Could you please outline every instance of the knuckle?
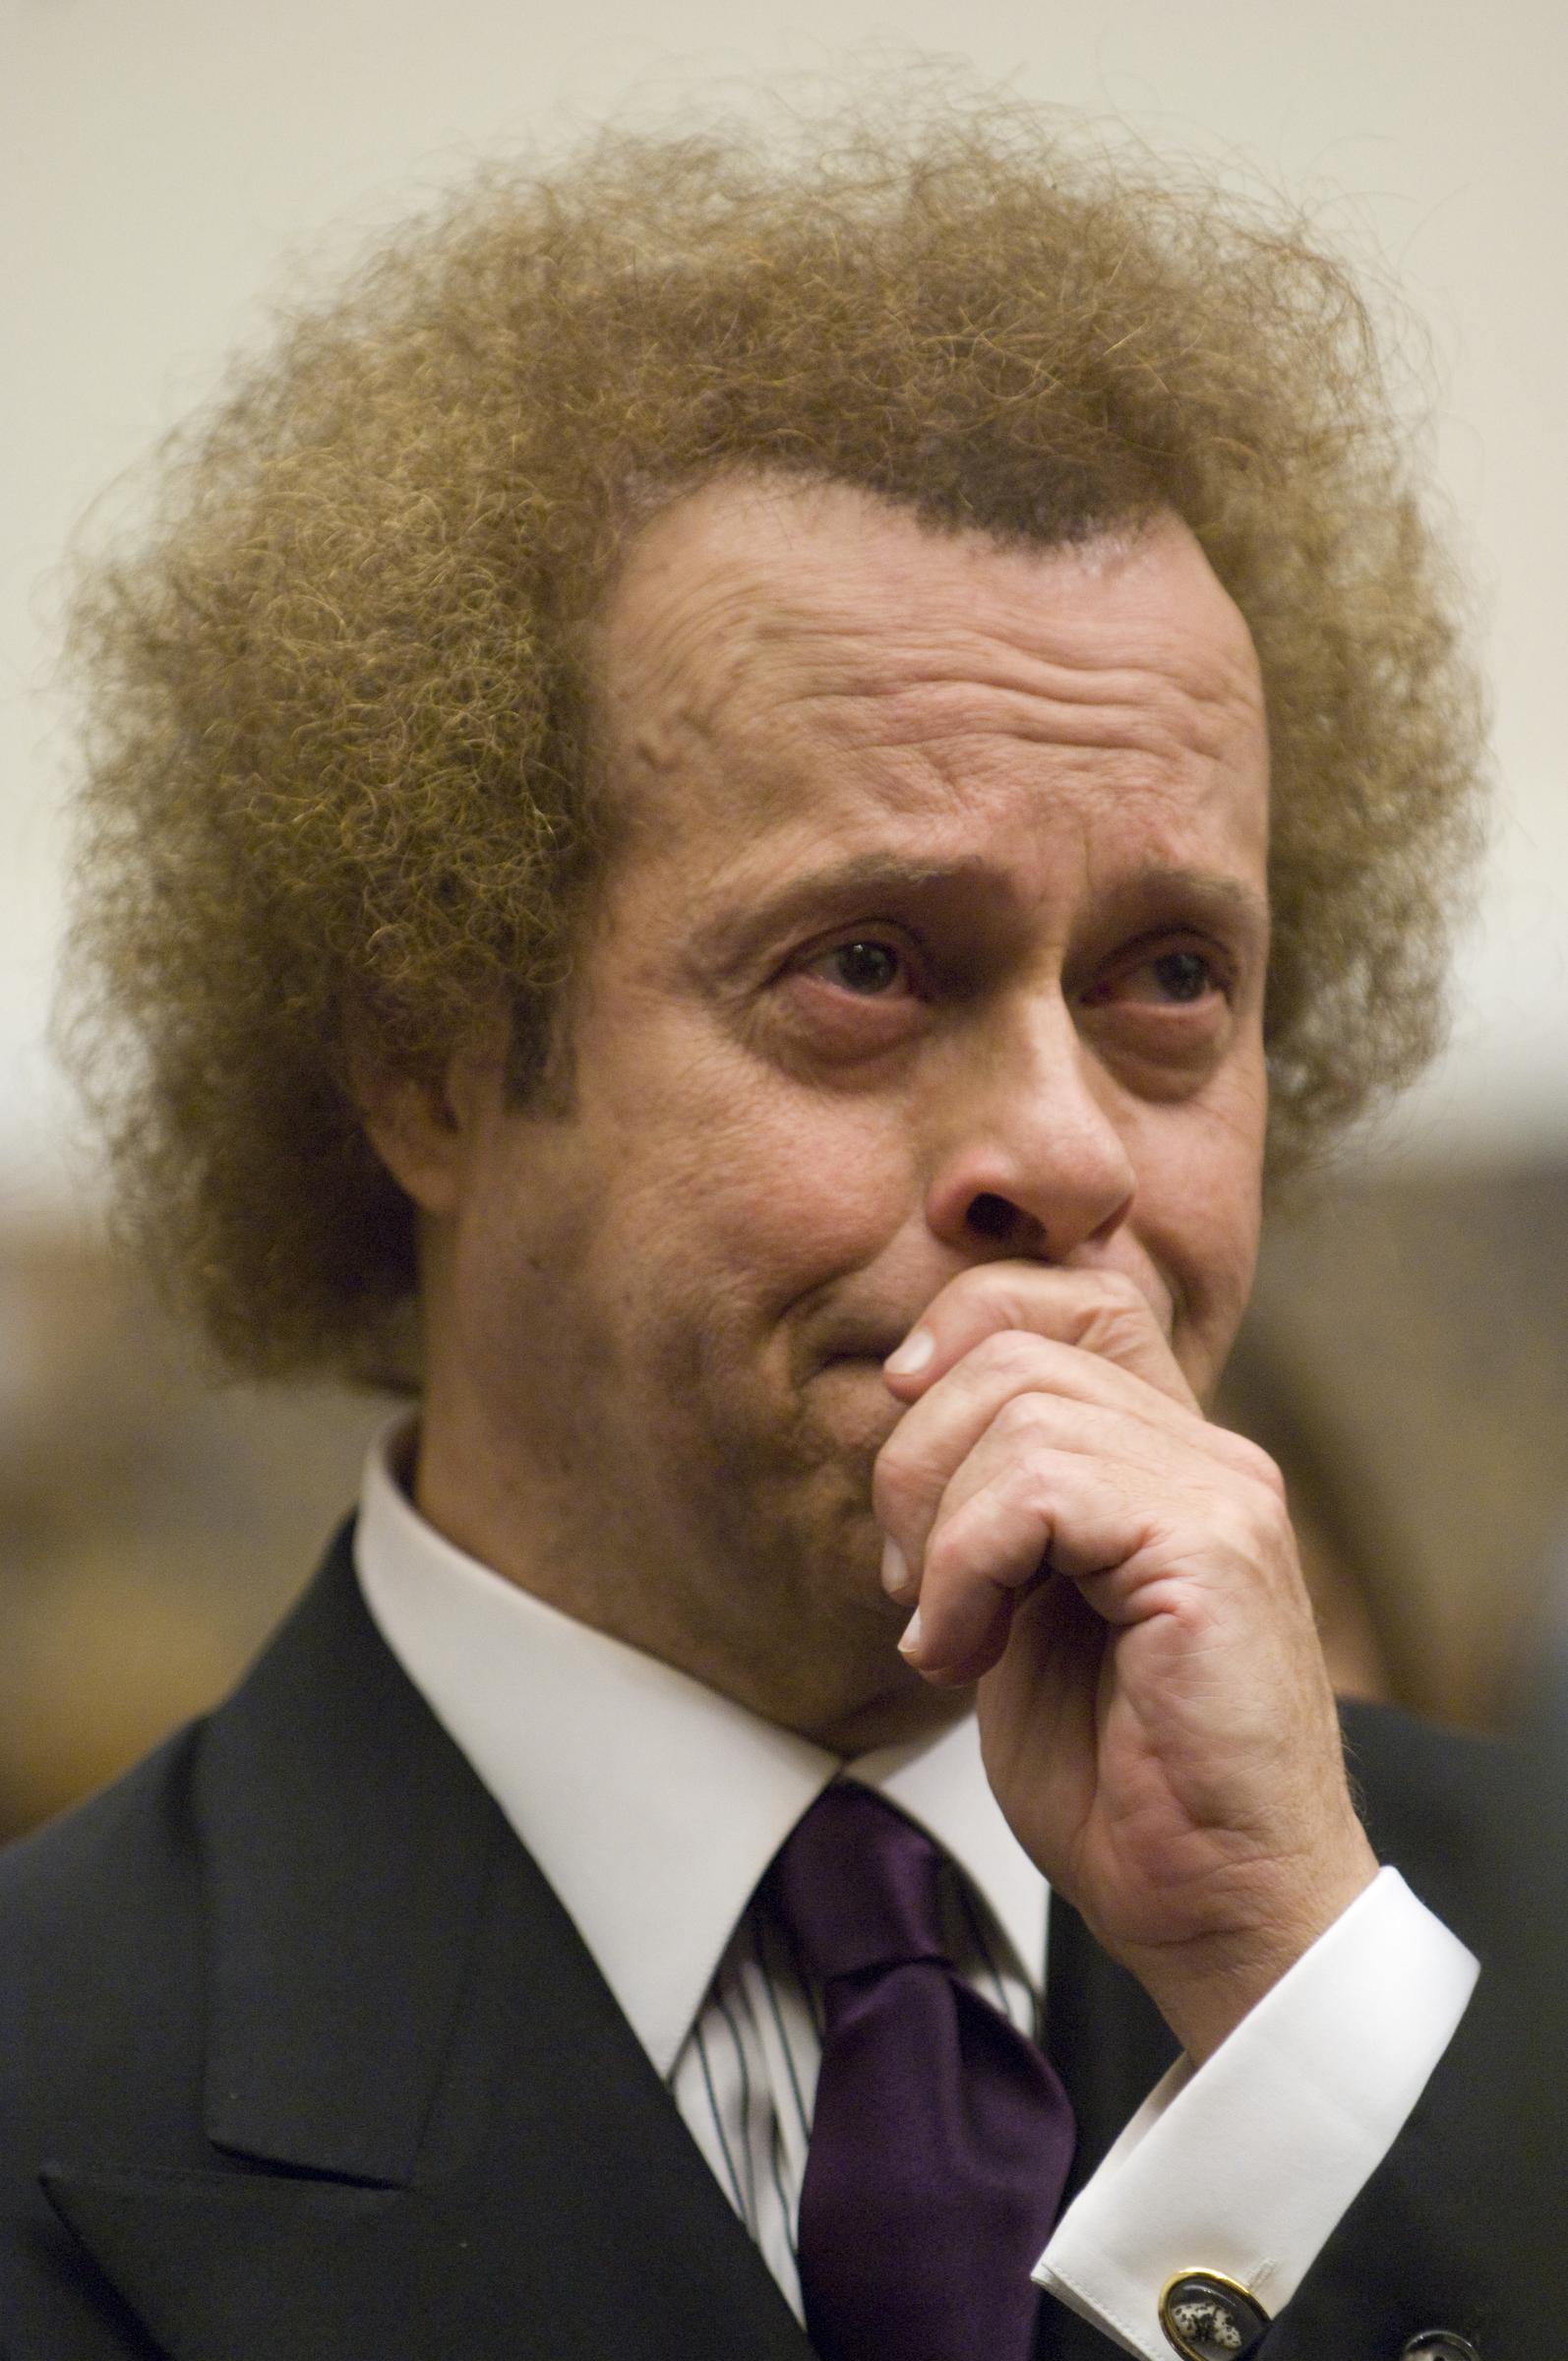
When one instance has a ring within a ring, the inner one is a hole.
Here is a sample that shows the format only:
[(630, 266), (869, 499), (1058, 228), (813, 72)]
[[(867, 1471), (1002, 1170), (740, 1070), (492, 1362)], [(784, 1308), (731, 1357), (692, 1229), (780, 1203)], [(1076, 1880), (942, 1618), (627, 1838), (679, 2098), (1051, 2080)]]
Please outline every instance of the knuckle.
[(961, 1545), (955, 1539), (951, 1523), (937, 1527), (928, 1541), (923, 1566), (923, 1601), (929, 1603), (945, 1597), (956, 1574), (962, 1574)]
[(1013, 1291), (1008, 1287), (1004, 1271), (998, 1279), (999, 1265), (980, 1264), (963, 1271), (944, 1285), (924, 1315), (929, 1323), (935, 1318), (968, 1329), (995, 1324), (998, 1306), (1005, 1309)]
[(1039, 1272), (1024, 1270), (1010, 1261), (977, 1266), (950, 1284), (949, 1299), (962, 1307), (962, 1323), (977, 1337), (973, 1351), (997, 1336), (1037, 1331), (1041, 1312)]
[(1081, 1323), (1080, 1342), (1103, 1353), (1117, 1347), (1129, 1347), (1142, 1338), (1150, 1323), (1150, 1305), (1134, 1282), (1123, 1274), (1110, 1271), (1096, 1274)]
[(1282, 1503), (1261, 1501), (1256, 1494), (1247, 1499), (1231, 1498), (1224, 1510), (1215, 1513), (1220, 1536), (1239, 1559), (1261, 1568), (1277, 1560), (1280, 1544), (1289, 1530)]
[(1049, 1348), (1047, 1341), (1039, 1335), (1017, 1327), (1010, 1327), (992, 1332), (975, 1347), (968, 1359), (977, 1377), (1021, 1382), (1037, 1378)]
[(1233, 1465), (1241, 1474), (1262, 1487), (1272, 1501), (1283, 1507), (1288, 1499), (1285, 1478), (1273, 1458), (1251, 1438), (1229, 1429), (1220, 1429), (1227, 1437), (1227, 1451)]
[(1010, 1259), (978, 1263), (954, 1282), (955, 1289), (979, 1303), (1010, 1309), (1018, 1303), (1020, 1267)]
[(933, 1487), (930, 1475), (916, 1453), (898, 1449), (896, 1437), (881, 1450), (873, 1471), (872, 1495), (874, 1513), (883, 1526), (903, 1521), (923, 1508)]
[(1105, 1303), (1147, 1316), (1148, 1304), (1142, 1290), (1129, 1274), (1118, 1270), (1103, 1269), (1094, 1275)]
[(1037, 1391), (1025, 1391), (1013, 1395), (1000, 1407), (994, 1422), (994, 1428), (999, 1440), (1011, 1446), (1033, 1449), (1044, 1447), (1052, 1438), (1052, 1405), (1049, 1397)]
[(984, 1591), (989, 1587), (983, 1549), (972, 1519), (961, 1514), (941, 1520), (928, 1542), (923, 1570), (923, 1598), (929, 1596), (950, 1613), (960, 1612), (977, 1588)]

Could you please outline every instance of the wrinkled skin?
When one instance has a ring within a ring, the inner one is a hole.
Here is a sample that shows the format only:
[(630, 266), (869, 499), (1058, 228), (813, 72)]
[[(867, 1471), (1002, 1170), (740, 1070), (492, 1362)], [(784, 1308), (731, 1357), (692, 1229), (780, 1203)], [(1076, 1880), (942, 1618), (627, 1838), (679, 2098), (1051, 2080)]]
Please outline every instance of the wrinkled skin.
[(601, 632), (606, 732), (627, 824), (565, 1010), (575, 1089), (564, 1112), (510, 1104), (500, 1028), (479, 1029), (439, 1092), (370, 1076), (367, 1123), (420, 1212), (429, 1378), (414, 1489), (432, 1522), (499, 1572), (779, 1722), (846, 1752), (919, 1730), (978, 1691), (989, 1776), (1019, 1838), (1202, 2057), (1366, 1883), (1375, 1868), (1347, 1797), (1333, 1712), (1277, 1474), (1260, 1452), (1207, 1423), (1200, 1406), (1236, 1332), (1255, 1258), (1265, 1102), (1267, 740), (1257, 664), (1241, 619), (1177, 522), (1051, 554), (937, 534), (850, 489), (727, 483), (679, 503), (636, 541)]

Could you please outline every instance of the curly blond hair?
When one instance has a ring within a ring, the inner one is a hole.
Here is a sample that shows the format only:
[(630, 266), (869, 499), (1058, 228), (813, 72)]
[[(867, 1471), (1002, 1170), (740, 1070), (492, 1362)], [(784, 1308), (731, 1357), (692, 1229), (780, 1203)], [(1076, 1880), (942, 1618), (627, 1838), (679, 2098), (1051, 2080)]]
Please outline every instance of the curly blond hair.
[(392, 1066), (432, 1074), (499, 993), (511, 1000), (517, 1092), (544, 1071), (554, 1008), (606, 847), (591, 730), (591, 628), (638, 516), (724, 469), (791, 470), (874, 490), (931, 521), (1049, 546), (1169, 507), (1186, 519), (1250, 626), (1267, 687), (1275, 785), (1268, 1037), (1274, 1171), (1297, 1165), (1435, 1048), (1448, 923), (1475, 835), (1480, 725), (1447, 564), (1411, 487), (1407, 440), (1353, 276), (1281, 211), (1176, 181), (1013, 103), (977, 102), (818, 128), (785, 153), (747, 135), (604, 136), (557, 167), (493, 172), (386, 245), (334, 299), (307, 310), (162, 458), (157, 518), (132, 550), (97, 561), (79, 602), (75, 643), (90, 693), (70, 1038), (111, 1139), (118, 1204), (146, 1255), (191, 1299), (221, 1361), (247, 1372), (385, 1363), (414, 1286), (411, 1210), (366, 1144), (347, 1077), (346, 1022)]

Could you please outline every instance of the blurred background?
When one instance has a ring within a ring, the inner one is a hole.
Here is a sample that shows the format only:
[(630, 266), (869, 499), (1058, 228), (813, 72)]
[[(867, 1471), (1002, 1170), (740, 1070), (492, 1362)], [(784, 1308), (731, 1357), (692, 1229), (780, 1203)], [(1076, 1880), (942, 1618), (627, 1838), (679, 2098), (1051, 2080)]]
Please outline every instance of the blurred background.
[(1499, 813), (1478, 909), (1460, 955), (1452, 1050), (1396, 1119), (1359, 1142), (1316, 1200), (1276, 1223), (1224, 1409), (1286, 1465), (1339, 1678), (1456, 1722), (1485, 1725), (1534, 1643), (1552, 1540), (1568, 1515), (1568, 745), (1558, 714), (1568, 581), (1562, 396), (1568, 365), (1561, 247), (1568, 194), (1560, 116), (1568, 44), (1562, 0), (1321, 0), (1309, 11), (1280, 0), (905, 0), (895, 19), (871, 0), (795, 0), (786, 17), (729, 0), (665, 0), (656, 18), (623, 0), (578, 0), (571, 11), (477, 0), (272, 0), (267, 11), (168, 0), (0, 0), (0, 240), (6, 433), (0, 439), (0, 1833), (49, 1814), (219, 1694), (311, 1569), (388, 1404), (328, 1391), (212, 1390), (139, 1282), (102, 1244), (103, 1183), (45, 1039), (60, 934), (72, 720), (51, 687), (64, 555), (96, 503), (134, 514), (133, 463), (216, 384), (229, 351), (266, 334), (270, 311), (485, 157), (603, 120), (664, 120), (694, 93), (748, 111), (760, 84), (863, 84), (918, 52), (949, 59), (979, 80), (1129, 126), (1156, 150), (1307, 199), (1324, 234), (1404, 298), (1418, 327), (1398, 329), (1416, 434), (1426, 402), (1435, 474), (1475, 594), (1477, 632), (1493, 689)]

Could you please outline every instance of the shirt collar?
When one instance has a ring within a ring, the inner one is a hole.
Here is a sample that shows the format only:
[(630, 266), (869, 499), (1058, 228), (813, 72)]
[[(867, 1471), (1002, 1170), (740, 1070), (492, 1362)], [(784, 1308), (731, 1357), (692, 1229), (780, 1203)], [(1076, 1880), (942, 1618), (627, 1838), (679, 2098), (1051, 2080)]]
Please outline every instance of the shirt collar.
[(727, 1943), (768, 1862), (817, 1793), (845, 1768), (920, 1823), (967, 1873), (1016, 1956), (1016, 1967), (1039, 1995), (1044, 1954), (1045, 1883), (1009, 1832), (986, 1782), (972, 1715), (933, 1737), (861, 1756), (850, 1763), (764, 1720), (672, 1666), (573, 1619), (494, 1573), (443, 1538), (413, 1509), (395, 1474), (410, 1431), (401, 1418), (374, 1445), (367, 1461), (354, 1545), (357, 1573), (371, 1616), (398, 1662), (540, 1865), (654, 2064), (667, 2076), (694, 2023)]

